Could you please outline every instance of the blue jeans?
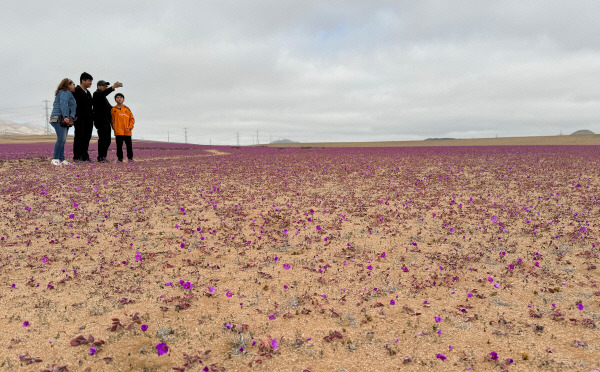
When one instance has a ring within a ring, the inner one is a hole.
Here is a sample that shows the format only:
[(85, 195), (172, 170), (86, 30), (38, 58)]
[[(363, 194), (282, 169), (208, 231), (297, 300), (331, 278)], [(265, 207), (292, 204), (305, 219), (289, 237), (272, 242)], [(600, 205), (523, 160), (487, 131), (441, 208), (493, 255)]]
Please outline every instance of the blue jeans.
[(59, 122), (55, 123), (51, 123), (55, 130), (57, 135), (57, 140), (54, 148), (53, 159), (57, 159), (61, 162), (65, 160), (64, 152), (64, 148), (66, 141), (68, 133), (69, 127), (61, 127)]

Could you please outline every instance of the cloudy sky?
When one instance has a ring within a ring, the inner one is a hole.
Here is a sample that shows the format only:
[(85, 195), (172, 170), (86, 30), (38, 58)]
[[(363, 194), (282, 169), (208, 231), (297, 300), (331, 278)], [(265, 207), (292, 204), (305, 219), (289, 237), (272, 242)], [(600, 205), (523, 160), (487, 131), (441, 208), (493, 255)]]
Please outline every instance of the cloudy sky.
[(78, 80), (82, 71), (90, 72), (96, 80), (122, 81), (127, 104), (136, 116), (135, 138), (183, 142), (186, 127), (189, 143), (236, 144), (238, 134), (242, 146), (265, 141), (287, 138), (302, 142), (408, 140), (436, 137), (470, 138), (474, 137), (556, 135), (586, 128), (600, 134), (600, 1), (384, 1), (374, 0), (322, 1), (251, 0), (187, 1), (1, 1), (0, 2), (0, 31), (2, 35), (0, 109), (0, 119), (44, 123), (43, 100), (52, 100), (57, 85), (64, 76)]

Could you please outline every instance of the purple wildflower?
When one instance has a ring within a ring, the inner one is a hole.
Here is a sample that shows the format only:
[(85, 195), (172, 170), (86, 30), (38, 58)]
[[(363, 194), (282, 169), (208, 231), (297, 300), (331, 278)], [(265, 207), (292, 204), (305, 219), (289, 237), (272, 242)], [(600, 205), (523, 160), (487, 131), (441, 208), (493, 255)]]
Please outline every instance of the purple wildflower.
[(161, 356), (167, 353), (168, 353), (169, 349), (166, 343), (163, 342), (156, 345), (156, 349), (159, 356)]

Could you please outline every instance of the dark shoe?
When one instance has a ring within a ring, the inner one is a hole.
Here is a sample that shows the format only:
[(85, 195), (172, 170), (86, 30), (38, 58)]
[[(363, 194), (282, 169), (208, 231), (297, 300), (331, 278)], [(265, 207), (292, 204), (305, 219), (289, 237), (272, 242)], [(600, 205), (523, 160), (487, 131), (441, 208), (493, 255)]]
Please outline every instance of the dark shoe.
[(130, 163), (134, 162), (134, 159), (128, 159), (129, 164)]
[(122, 159), (118, 159), (117, 162), (121, 163), (124, 161)]
[(99, 162), (97, 163), (109, 163), (111, 162), (106, 159), (102, 159), (97, 161)]

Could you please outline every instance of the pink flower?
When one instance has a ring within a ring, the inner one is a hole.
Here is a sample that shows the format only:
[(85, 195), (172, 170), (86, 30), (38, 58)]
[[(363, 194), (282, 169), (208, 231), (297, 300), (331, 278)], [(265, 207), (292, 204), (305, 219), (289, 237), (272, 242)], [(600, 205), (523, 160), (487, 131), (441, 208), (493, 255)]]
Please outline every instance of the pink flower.
[(271, 346), (274, 350), (278, 349), (278, 347), (279, 345), (277, 340), (276, 339), (272, 339), (271, 342)]
[(441, 359), (439, 360), (445, 361), (447, 359), (445, 355), (440, 353), (436, 355), (436, 358)]
[(283, 263), (283, 267), (285, 270), (289, 270), (291, 267), (291, 265), (287, 263), (285, 263), (284, 265)]
[(97, 351), (98, 350), (94, 347), (90, 347), (89, 353), (90, 355), (94, 355)]
[(577, 306), (580, 311), (583, 310), (584, 306), (582, 303), (579, 303)]

